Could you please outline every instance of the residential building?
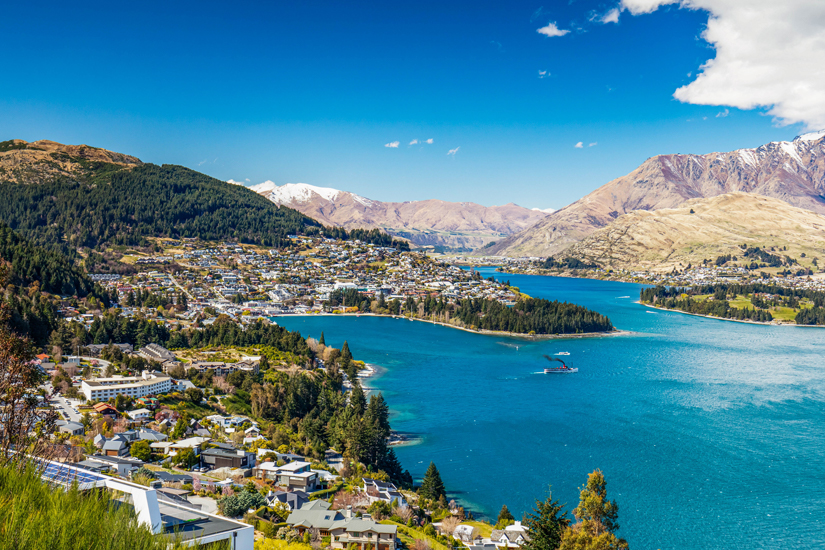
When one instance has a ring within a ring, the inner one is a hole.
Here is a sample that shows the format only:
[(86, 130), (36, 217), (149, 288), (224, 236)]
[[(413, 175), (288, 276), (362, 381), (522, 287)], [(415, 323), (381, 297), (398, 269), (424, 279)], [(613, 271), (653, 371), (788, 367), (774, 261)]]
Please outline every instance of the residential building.
[(155, 343), (151, 343), (146, 346), (138, 350), (137, 354), (145, 359), (162, 363), (166, 361), (176, 361), (176, 357), (172, 352)]
[(386, 502), (393, 506), (397, 506), (402, 507), (407, 506), (407, 502), (396, 486), (389, 482), (385, 482), (368, 478), (361, 478), (364, 484), (361, 489), (368, 496), (370, 503), (378, 501)]
[(277, 501), (286, 504), (292, 511), (300, 509), (305, 505), (310, 502), (308, 494), (302, 491), (278, 491), (274, 492), (270, 491), (266, 497), (269, 506), (273, 506)]
[(135, 398), (166, 393), (170, 391), (172, 387), (171, 378), (167, 376), (150, 372), (144, 371), (141, 377), (127, 377), (97, 378), (90, 380), (83, 380), (81, 384), (81, 391), (89, 401), (105, 401), (120, 394)]
[(508, 526), (502, 530), (493, 529), (490, 539), (497, 548), (516, 548), (521, 546), (528, 539), (527, 530), (518, 520), (515, 524)]
[(329, 510), (329, 503), (322, 501), (316, 500), (291, 513), (286, 521), (301, 534), (308, 529), (317, 529), (322, 537), (330, 536), (330, 548), (337, 549), (354, 548), (358, 550), (366, 550), (370, 548), (376, 550), (395, 550), (397, 543), (397, 527), (393, 525), (385, 525), (372, 520), (369, 515), (365, 515), (360, 518), (356, 518), (351, 509), (343, 510)]
[(254, 471), (254, 475), (260, 479), (273, 481), (277, 485), (292, 490), (299, 490), (310, 492), (319, 489), (318, 474), (310, 470), (310, 462), (297, 461), (280, 466), (273, 462), (265, 462), (259, 465)]
[(196, 455), (200, 455), (204, 445), (210, 441), (211, 439), (207, 437), (191, 437), (186, 439), (178, 441), (169, 445), (168, 448), (168, 452), (171, 456), (175, 456), (180, 451), (184, 449), (190, 448), (194, 451)]
[(152, 412), (150, 410), (143, 408), (137, 409), (132, 411), (128, 411), (126, 414), (134, 420), (144, 420), (153, 417)]
[(93, 409), (102, 416), (116, 417), (120, 415), (117, 409), (107, 403), (97, 403), (93, 405)]
[(143, 440), (147, 440), (151, 442), (160, 442), (168, 440), (168, 435), (147, 428), (142, 428), (138, 433), (139, 439)]
[(255, 464), (255, 453), (235, 449), (209, 448), (201, 451), (200, 455), (202, 463), (213, 468), (221, 468), (225, 467), (236, 468), (252, 468)]
[(67, 421), (63, 420), (58, 420), (55, 424), (59, 432), (66, 433), (73, 435), (82, 435), (86, 432), (83, 424), (76, 422)]
[(125, 438), (119, 437), (119, 434), (115, 434), (113, 438), (106, 440), (102, 447), (102, 451), (104, 455), (117, 457), (118, 456), (126, 456), (129, 452), (129, 447), (128, 442)]

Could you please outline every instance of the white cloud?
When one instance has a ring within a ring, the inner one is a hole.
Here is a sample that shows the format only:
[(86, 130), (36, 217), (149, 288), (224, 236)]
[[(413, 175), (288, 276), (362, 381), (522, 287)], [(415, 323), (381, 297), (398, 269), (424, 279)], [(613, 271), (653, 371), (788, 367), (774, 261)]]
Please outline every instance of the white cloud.
[(550, 75), (549, 71), (545, 70), (539, 70), (538, 73), (538, 78), (541, 79), (549, 77)]
[(425, 139), (424, 143), (429, 144), (433, 144), (434, 141), (433, 138), (430, 138), (426, 140)]
[(728, 110), (727, 108), (722, 111), (716, 114), (716, 118), (723, 118), (728, 116), (729, 114), (729, 108)]
[(583, 148), (583, 142), (578, 142), (573, 146), (576, 148)]
[(558, 28), (555, 22), (549, 22), (547, 26), (537, 29), (537, 32), (546, 36), (551, 37), (556, 37), (563, 36), (569, 33), (569, 30), (563, 30)]
[(454, 149), (449, 150), (447, 154), (448, 156), (450, 155), (455, 156), (455, 155), (458, 151), (460, 148), (461, 147), (457, 147)]
[(419, 143), (417, 139), (413, 139), (409, 144), (410, 145), (414, 145)]
[(588, 144), (588, 147), (593, 147), (598, 145), (598, 142), (592, 142)]
[[(236, 185), (244, 185), (244, 183), (240, 181), (236, 181), (232, 179), (230, 179), (225, 182)], [(245, 180), (248, 181), (250, 180)]]
[(742, 109), (764, 108), (781, 124), (803, 123), (809, 129), (825, 128), (825, 72), (822, 68), (822, 61), (825, 57), (825, 2), (804, 0), (623, 0), (620, 6), (635, 15), (650, 13), (665, 5), (676, 4), (684, 8), (708, 11), (709, 20), (701, 36), (716, 49), (716, 56), (701, 67), (701, 71), (693, 82), (676, 90), (673, 97), (685, 103), (734, 107)]
[(398, 141), (394, 141), (384, 145), (385, 147), (390, 148), (398, 148), (400, 144), (400, 142)]
[(620, 11), (617, 7), (609, 11), (596, 19), (603, 24), (612, 23), (618, 23), (619, 19)]

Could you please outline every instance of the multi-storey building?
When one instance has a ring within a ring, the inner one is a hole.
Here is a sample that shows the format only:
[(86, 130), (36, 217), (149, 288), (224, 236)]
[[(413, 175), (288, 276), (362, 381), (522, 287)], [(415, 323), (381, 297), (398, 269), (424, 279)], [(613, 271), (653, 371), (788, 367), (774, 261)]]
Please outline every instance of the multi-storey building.
[(89, 380), (83, 380), (81, 384), (81, 390), (88, 401), (104, 401), (121, 394), (137, 399), (138, 398), (166, 393), (172, 390), (172, 378), (161, 374), (145, 371), (141, 377), (127, 377), (97, 378)]

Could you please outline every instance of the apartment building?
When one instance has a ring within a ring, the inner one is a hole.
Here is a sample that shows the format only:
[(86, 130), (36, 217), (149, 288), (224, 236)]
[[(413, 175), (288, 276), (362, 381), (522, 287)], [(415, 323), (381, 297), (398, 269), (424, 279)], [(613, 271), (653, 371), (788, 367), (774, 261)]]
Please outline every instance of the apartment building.
[(144, 371), (141, 377), (126, 377), (98, 378), (81, 381), (81, 391), (89, 401), (105, 401), (120, 394), (126, 395), (135, 399), (148, 396), (166, 393), (172, 390), (172, 378), (158, 373)]

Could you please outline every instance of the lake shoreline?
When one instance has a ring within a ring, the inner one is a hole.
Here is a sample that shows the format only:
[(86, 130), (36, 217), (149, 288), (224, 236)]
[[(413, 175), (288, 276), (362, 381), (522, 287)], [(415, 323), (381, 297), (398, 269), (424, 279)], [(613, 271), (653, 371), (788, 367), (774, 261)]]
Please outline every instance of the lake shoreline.
[(532, 335), (521, 333), (512, 333), (504, 331), (496, 331), (480, 329), (475, 330), (442, 322), (408, 317), (397, 315), (385, 315), (369, 313), (304, 313), (302, 314), (290, 314), (274, 316), (270, 318), (285, 317), (356, 317), (367, 316), (377, 318), (388, 318), (421, 322), (434, 325), (438, 325), (471, 333), (492, 336), (513, 338), (530, 341), (604, 337), (618, 336), (631, 334), (631, 332), (618, 329), (608, 332), (601, 332), (558, 334), (540, 334)]
[(715, 320), (727, 321), (753, 325), (771, 326), (776, 327), (781, 326), (805, 328), (825, 328), (825, 325), (801, 325), (790, 322), (764, 322), (748, 320), (743, 320), (713, 316), (709, 315), (692, 313), (676, 309), (669, 309), (645, 303), (637, 300), (635, 303), (651, 309), (662, 311), (672, 312)]

